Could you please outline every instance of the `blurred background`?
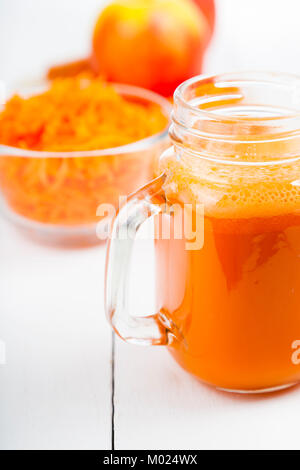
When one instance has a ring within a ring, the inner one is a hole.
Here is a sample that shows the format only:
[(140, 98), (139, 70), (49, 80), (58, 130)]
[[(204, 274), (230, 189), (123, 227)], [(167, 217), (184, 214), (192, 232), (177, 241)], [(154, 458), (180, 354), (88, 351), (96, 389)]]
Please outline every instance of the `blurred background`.
[[(43, 73), (49, 65), (66, 60), (71, 60), (86, 55), (90, 48), (90, 38), (97, 14), (106, 0), (0, 0), (0, 79), (5, 80), (17, 80), (24, 76), (33, 77)], [(256, 69), (300, 73), (299, 51), (300, 43), (300, 30), (299, 26), (300, 4), (298, 0), (216, 0), (217, 15), (215, 33), (205, 58), (204, 72), (211, 73), (230, 71)]]

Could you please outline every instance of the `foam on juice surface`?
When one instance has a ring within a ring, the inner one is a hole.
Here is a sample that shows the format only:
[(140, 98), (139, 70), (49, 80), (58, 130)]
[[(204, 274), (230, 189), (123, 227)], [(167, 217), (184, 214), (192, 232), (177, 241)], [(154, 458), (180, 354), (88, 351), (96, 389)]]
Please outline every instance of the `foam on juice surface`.
[(182, 203), (192, 203), (204, 204), (206, 215), (219, 218), (236, 218), (271, 217), (280, 215), (295, 214), (300, 215), (300, 158), (295, 161), (282, 164), (278, 163), (267, 165), (254, 165), (244, 166), (232, 163), (221, 163), (207, 160), (197, 156), (186, 153), (179, 158), (175, 153), (174, 149), (169, 149), (164, 155), (160, 162), (160, 170), (166, 173), (164, 188), (167, 198), (171, 201), (177, 200)]

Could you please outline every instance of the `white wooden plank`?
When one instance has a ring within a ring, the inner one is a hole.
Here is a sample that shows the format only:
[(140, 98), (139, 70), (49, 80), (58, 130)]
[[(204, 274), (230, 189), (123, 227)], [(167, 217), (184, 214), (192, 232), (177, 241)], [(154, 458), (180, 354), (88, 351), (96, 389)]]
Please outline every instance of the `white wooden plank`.
[[(299, 386), (283, 393), (262, 397), (251, 397), (225, 394), (203, 385), (180, 368), (163, 348), (143, 348), (126, 344), (117, 339), (115, 359), (115, 444), (117, 449), (254, 449), (299, 448), (297, 417), (300, 411), (299, 396)], [(283, 5), (282, 0), (218, 0), (217, 4), (218, 18), (216, 34), (205, 62), (205, 73), (219, 73), (240, 70), (269, 70), (299, 73), (298, 48), (300, 33), (298, 23), (300, 4), (295, 0), (286, 0)], [(149, 312), (149, 291), (144, 287), (147, 283), (151, 286), (149, 265), (151, 256), (149, 248), (145, 248), (135, 260), (134, 280), (138, 311), (145, 314)]]
[[(1, 221), (0, 268), (0, 338), (6, 342), (7, 364), (0, 367), (0, 448), (110, 448), (111, 432), (110, 380), (111, 332), (104, 319), (103, 304), (103, 285), (104, 247), (80, 251), (59, 251), (35, 245), (22, 238), (5, 223)], [(0, 7), (0, 80), (21, 80), (42, 75), (49, 64), (86, 54), (90, 47), (90, 36), (96, 13), (102, 6), (102, 0), (86, 0), (80, 3), (69, 0), (54, 0), (41, 2), (36, 0), (2, 0)]]
[(26, 239), (5, 222), (0, 220), (0, 339), (6, 343), (6, 365), (0, 365), (0, 447), (4, 449), (64, 449), (109, 449), (111, 444), (111, 331), (105, 320), (103, 308), (104, 247), (96, 247), (83, 250), (59, 250), (40, 246)]
[(257, 396), (239, 396), (217, 391), (202, 384), (179, 367), (168, 352), (162, 348), (146, 348), (126, 344), (117, 340), (115, 366), (116, 370), (115, 389), (115, 441), (116, 449), (170, 449), (178, 450), (213, 449), (299, 449), (298, 417), (300, 412), (299, 387), (273, 395)]
[[(78, 251), (62, 251), (34, 245), (20, 236), (5, 222), (0, 221), (0, 338), (6, 342), (7, 364), (0, 367), (0, 448), (110, 448), (111, 421), (110, 386), (111, 333), (104, 318), (103, 303), (103, 285), (104, 247)], [(47, 66), (58, 61), (68, 60), (86, 54), (90, 47), (90, 35), (96, 12), (102, 7), (102, 0), (86, 0), (80, 3), (69, 0), (2, 0), (0, 6), (0, 79), (5, 81), (26, 79), (43, 75)]]

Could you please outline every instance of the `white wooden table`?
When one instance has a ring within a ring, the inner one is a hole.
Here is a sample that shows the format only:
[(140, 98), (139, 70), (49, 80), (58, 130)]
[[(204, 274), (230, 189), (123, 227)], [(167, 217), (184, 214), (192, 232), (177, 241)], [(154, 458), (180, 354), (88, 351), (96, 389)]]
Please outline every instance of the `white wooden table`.
[[(60, 250), (35, 244), (21, 235), (6, 220), (0, 220), (0, 340), (6, 344), (6, 365), (0, 365), (0, 449), (111, 449), (113, 439), (115, 449), (227, 449), (300, 448), (298, 424), (300, 409), (300, 387), (277, 395), (261, 397), (242, 397), (221, 393), (202, 385), (179, 368), (163, 348), (145, 348), (130, 346), (114, 338), (104, 316), (103, 299), (103, 283), (105, 250), (103, 246), (80, 250)], [(97, 0), (0, 0), (0, 78), (7, 80), (39, 75), (50, 62), (83, 54), (88, 46), (87, 33), (101, 1)], [(300, 7), (298, 0), (220, 0), (218, 4), (220, 17), (217, 33), (206, 62), (206, 71), (215, 72), (243, 69), (264, 69), (300, 72), (299, 50), (300, 34), (298, 30)], [(152, 290), (145, 288), (145, 282), (151, 283), (152, 274), (151, 247), (141, 241), (135, 261), (133, 288), (139, 295), (135, 300), (135, 310), (144, 311), (151, 304)]]

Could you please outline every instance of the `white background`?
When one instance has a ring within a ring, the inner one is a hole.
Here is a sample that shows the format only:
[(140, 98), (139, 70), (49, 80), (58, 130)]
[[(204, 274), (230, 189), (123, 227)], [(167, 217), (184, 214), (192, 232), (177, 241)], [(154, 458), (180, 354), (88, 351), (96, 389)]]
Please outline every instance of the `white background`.
[[(200, 384), (179, 368), (162, 348), (145, 349), (127, 345), (117, 340), (114, 355), (112, 351), (112, 334), (105, 320), (103, 305), (103, 277), (105, 250), (103, 246), (80, 250), (61, 250), (38, 245), (26, 239), (5, 221), (0, 220), (0, 339), (6, 343), (6, 365), (0, 365), (0, 448), (47, 448), (111, 449), (113, 427), (116, 449), (227, 449), (300, 448), (298, 422), (300, 409), (299, 388), (271, 396), (259, 397), (243, 397), (223, 394)], [(6, 82), (40, 76), (49, 64), (86, 55), (89, 49), (91, 29), (96, 15), (103, 2), (98, 0), (0, 0), (0, 78)], [(218, 72), (253, 69), (300, 73), (300, 1), (294, 0), (219, 0), (216, 34), (205, 61), (205, 72)], [(151, 249), (141, 243), (139, 259), (135, 259), (135, 279), (136, 303), (140, 309), (146, 309), (152, 289), (145, 289), (146, 282), (151, 282)], [(112, 360), (115, 366), (114, 383), (115, 414), (112, 426)]]

